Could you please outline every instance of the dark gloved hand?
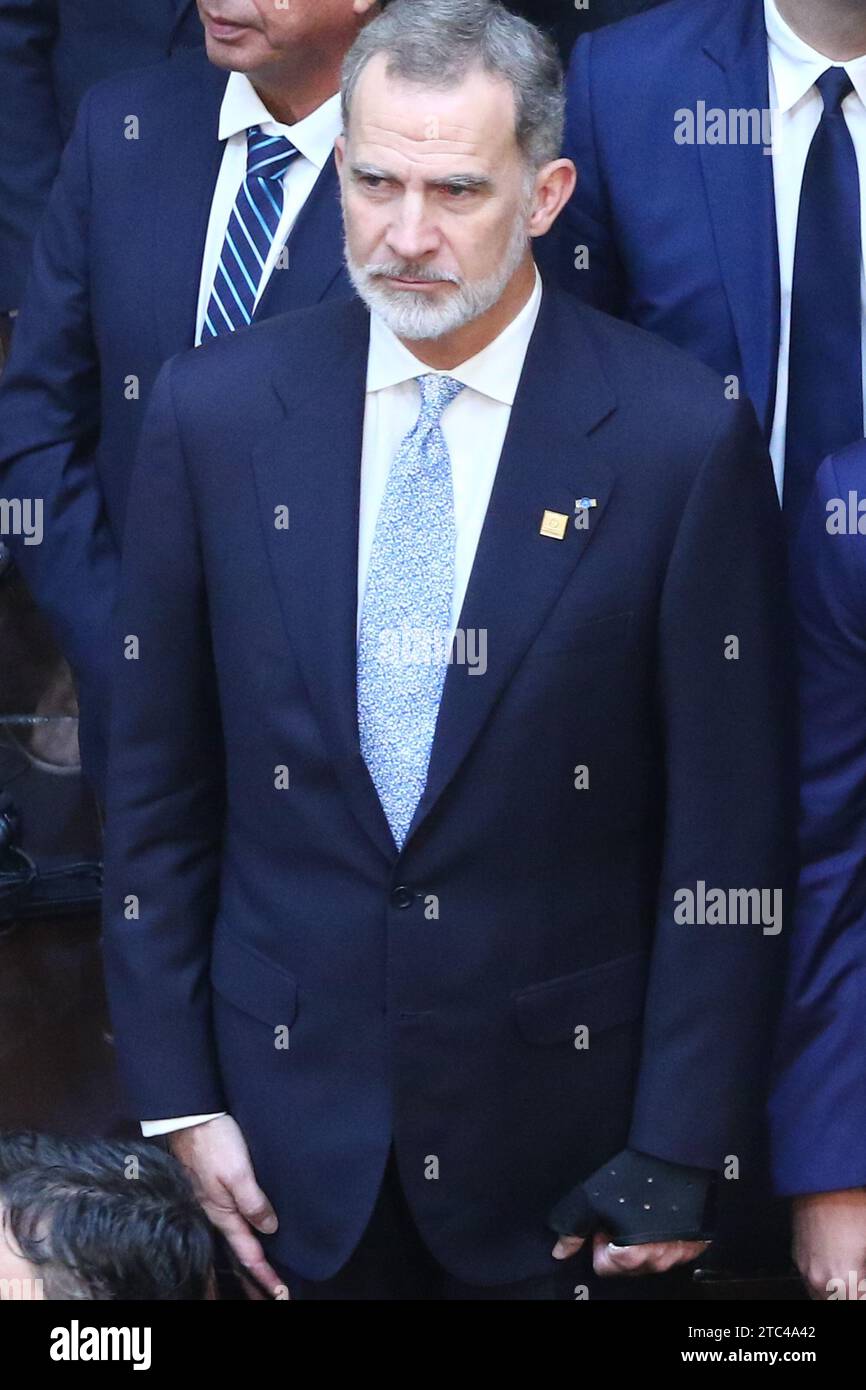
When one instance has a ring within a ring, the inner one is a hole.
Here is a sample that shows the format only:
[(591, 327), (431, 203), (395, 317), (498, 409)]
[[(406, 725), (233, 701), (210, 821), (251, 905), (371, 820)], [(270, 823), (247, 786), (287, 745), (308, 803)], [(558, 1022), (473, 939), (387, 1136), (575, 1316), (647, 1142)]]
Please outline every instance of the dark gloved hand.
[(626, 1148), (576, 1186), (552, 1208), (547, 1218), (549, 1226), (560, 1236), (587, 1236), (595, 1229), (604, 1229), (618, 1245), (679, 1241), (709, 1241), (713, 1235), (707, 1228), (707, 1202), (713, 1175), (707, 1170), (678, 1165)]

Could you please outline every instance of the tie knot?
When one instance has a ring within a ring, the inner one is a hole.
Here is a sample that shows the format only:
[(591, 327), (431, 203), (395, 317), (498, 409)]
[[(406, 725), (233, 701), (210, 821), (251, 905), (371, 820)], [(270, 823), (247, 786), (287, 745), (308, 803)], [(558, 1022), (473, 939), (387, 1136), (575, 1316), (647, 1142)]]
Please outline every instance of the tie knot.
[(258, 126), (249, 128), (247, 135), (247, 177), (254, 175), (263, 179), (281, 180), (292, 160), (298, 152), (295, 146), (284, 136), (266, 136)]
[(431, 373), (417, 378), (421, 396), (421, 415), (426, 421), (437, 422), (447, 407), (459, 394), (464, 388), (464, 384), (449, 376)]
[(834, 66), (827, 69), (818, 80), (816, 84), (824, 101), (825, 113), (830, 114), (841, 114), (841, 106), (846, 97), (854, 90), (854, 83), (844, 68), (840, 66)]

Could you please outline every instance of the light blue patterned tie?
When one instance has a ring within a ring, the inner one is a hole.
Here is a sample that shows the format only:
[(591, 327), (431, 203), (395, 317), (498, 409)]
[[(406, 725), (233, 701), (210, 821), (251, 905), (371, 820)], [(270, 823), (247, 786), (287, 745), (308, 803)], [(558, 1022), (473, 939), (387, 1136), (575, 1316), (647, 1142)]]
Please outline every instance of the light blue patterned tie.
[(451, 461), (441, 426), (442, 413), (463, 389), (463, 384), (445, 375), (429, 374), (418, 378), (422, 405), (417, 422), (402, 443), (392, 463), (377, 520), (371, 552), (359, 634), (357, 674), (358, 719), (361, 749), (398, 847), (402, 846), (425, 785), (433, 737), (447, 666), (446, 638), (450, 630), (454, 577), (455, 527)]
[(284, 175), (298, 151), (285, 136), (265, 136), (258, 126), (252, 126), (247, 133), (247, 169), (232, 210), (206, 314), (202, 335), (203, 340), (231, 333), (251, 323), (264, 268), (282, 216), (284, 200)]

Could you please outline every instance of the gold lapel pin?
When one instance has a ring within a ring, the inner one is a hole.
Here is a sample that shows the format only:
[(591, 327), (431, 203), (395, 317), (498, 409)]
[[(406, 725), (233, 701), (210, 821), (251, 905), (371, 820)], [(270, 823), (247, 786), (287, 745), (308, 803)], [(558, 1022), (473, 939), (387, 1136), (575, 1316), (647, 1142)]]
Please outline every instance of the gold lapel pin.
[(561, 540), (565, 538), (569, 521), (568, 515), (546, 509), (543, 514), (540, 529), (541, 535)]

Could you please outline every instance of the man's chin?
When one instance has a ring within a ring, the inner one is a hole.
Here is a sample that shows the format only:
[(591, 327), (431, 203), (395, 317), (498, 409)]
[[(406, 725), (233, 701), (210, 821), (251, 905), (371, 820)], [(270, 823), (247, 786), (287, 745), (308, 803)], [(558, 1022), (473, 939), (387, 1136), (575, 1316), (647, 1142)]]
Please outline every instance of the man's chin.
[(228, 71), (247, 72), (258, 66), (253, 47), (251, 30), (250, 39), (246, 42), (228, 42), (220, 40), (207, 33), (205, 37), (206, 54), (209, 62), (219, 69)]
[(400, 337), (410, 341), (433, 341), (462, 325), (454, 322), (453, 316), (441, 307), (437, 309), (426, 296), (399, 292), (395, 294), (383, 294), (373, 295), (368, 302), (380, 315), (391, 329)]

